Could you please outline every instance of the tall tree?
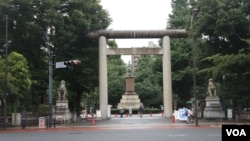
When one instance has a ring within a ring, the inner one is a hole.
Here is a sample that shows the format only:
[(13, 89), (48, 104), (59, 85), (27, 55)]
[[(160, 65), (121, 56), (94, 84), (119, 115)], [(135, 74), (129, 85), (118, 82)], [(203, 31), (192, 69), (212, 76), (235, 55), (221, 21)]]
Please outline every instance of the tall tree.
[(246, 92), (250, 90), (245, 86), (250, 84), (247, 80), (249, 77), (249, 71), (248, 69), (249, 63), (248, 59), (250, 46), (249, 42), (250, 34), (249, 8), (250, 4), (249, 1), (243, 0), (236, 1), (224, 0), (213, 0), (211, 1), (206, 0), (198, 1), (198, 4), (200, 11), (198, 15), (197, 22), (198, 35), (202, 35), (206, 45), (200, 48), (202, 52), (202, 57), (204, 58), (202, 61), (200, 73), (206, 77), (213, 77), (215, 81), (219, 82), (217, 86), (222, 86), (217, 88), (221, 91), (219, 95), (224, 99), (228, 100), (233, 99), (234, 103), (247, 103), (247, 100), (249, 100), (249, 96)]
[(245, 50), (245, 51), (249, 52), (249, 45), (246, 40), (250, 37), (249, 31), (250, 33), (249, 25), (250, 27), (249, 16), (249, 9), (245, 9), (249, 6), (249, 1), (243, 0), (234, 1), (228, 0), (203, 0), (198, 2), (199, 8), (199, 12), (198, 17), (196, 22), (198, 27), (199, 35), (203, 35), (208, 44), (207, 52), (211, 55), (218, 53), (227, 54), (232, 54), (230, 53), (237, 54), (241, 48)]
[[(12, 112), (17, 112), (17, 110), (23, 110), (21, 109), (17, 109), (18, 107), (21, 108), (25, 108), (25, 103), (21, 103), (19, 102), (23, 99), (30, 97), (31, 78), (29, 70), (28, 63), (25, 57), (22, 55), (16, 52), (12, 52), (7, 56), (8, 61), (7, 68), (8, 68), (7, 73), (7, 86), (8, 94), (7, 99), (9, 107), (12, 107)], [(0, 92), (2, 93), (5, 86), (2, 81), (6, 81), (4, 75), (5, 77), (5, 59), (0, 59), (0, 64), (4, 67), (0, 67), (0, 75), (1, 83)]]
[[(45, 46), (44, 35), (49, 33), (50, 41), (54, 46), (53, 51), (56, 55), (55, 61), (63, 61), (76, 58), (82, 62), (78, 69), (74, 69), (74, 75), (72, 80), (72, 74), (65, 70), (63, 71), (56, 70), (54, 74), (55, 81), (59, 81), (64, 78), (68, 84), (76, 84), (74, 85), (69, 85), (70, 93), (77, 92), (76, 100), (75, 98), (78, 108), (83, 91), (88, 92), (95, 88), (98, 84), (98, 57), (98, 48), (97, 40), (90, 40), (85, 37), (86, 33), (93, 30), (105, 29), (109, 25), (111, 21), (107, 12), (103, 9), (98, 0), (44, 0), (40, 1), (34, 0), (0, 0), (0, 10), (1, 16), (5, 15), (9, 15), (9, 39), (13, 41), (9, 47), (11, 51), (16, 51), (24, 55), (28, 59), (32, 80), (32, 86), (31, 88), (33, 96), (31, 100), (36, 105), (40, 103), (46, 103), (47, 99), (48, 75), (48, 71), (47, 56), (40, 49), (41, 46)], [(1, 26), (0, 29), (4, 34), (5, 28)], [(0, 20), (1, 25), (5, 25), (4, 20)], [(3, 44), (3, 40), (0, 39), (0, 43)], [(3, 35), (1, 33), (0, 37), (2, 39)]]
[[(191, 39), (182, 38), (180, 39), (171, 39), (171, 61), (172, 77), (173, 97), (178, 103), (185, 104), (187, 100), (193, 97), (192, 92), (193, 81), (192, 74), (192, 52)], [(168, 24), (167, 25), (167, 29), (187, 29), (188, 32), (190, 28), (190, 12), (191, 10), (189, 6), (191, 4), (186, 0), (172, 0), (171, 4), (172, 6), (172, 12), (169, 16)]]

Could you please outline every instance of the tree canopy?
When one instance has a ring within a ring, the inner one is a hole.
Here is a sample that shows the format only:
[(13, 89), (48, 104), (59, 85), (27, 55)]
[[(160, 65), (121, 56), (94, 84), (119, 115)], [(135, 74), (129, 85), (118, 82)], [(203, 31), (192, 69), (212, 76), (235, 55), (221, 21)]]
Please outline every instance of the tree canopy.
[[(55, 46), (52, 50), (56, 56), (54, 60), (54, 63), (78, 58), (83, 63), (72, 71), (66, 70), (54, 70), (54, 79), (53, 98), (56, 98), (56, 88), (60, 80), (64, 79), (67, 83), (71, 94), (76, 93), (76, 98), (78, 104), (74, 104), (79, 106), (82, 93), (92, 91), (98, 84), (98, 58), (96, 57), (98, 53), (98, 41), (89, 39), (85, 37), (85, 34), (90, 31), (102, 29), (106, 29), (110, 23), (111, 20), (107, 11), (103, 9), (98, 0), (44, 0), (40, 1), (34, 0), (0, 0), (0, 16), (8, 15), (8, 34), (9, 38), (12, 42), (9, 46), (10, 52), (15, 51), (21, 54), (27, 59), (29, 68), (31, 73), (31, 78), (32, 82), (30, 96), (31, 94), (30, 100), (34, 106), (40, 103), (46, 103), (48, 98), (47, 90), (48, 84), (48, 66), (47, 55), (43, 53), (40, 49), (41, 46), (45, 46), (45, 42), (44, 38), (47, 34), (50, 38), (50, 42)], [(0, 24), (1, 22), (0, 32), (5, 33), (5, 23), (5, 19), (1, 17)], [(0, 38), (0, 44), (4, 44), (5, 35), (1, 33)]]

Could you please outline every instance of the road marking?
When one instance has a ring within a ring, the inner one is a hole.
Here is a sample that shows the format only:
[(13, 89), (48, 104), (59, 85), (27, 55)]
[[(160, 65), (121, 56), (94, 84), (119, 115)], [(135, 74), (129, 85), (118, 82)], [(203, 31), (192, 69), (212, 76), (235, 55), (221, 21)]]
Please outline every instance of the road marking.
[(176, 134), (174, 135), (171, 134), (167, 136), (179, 137), (188, 136), (186, 135), (180, 134)]
[(221, 134), (208, 134), (208, 136), (221, 136)]

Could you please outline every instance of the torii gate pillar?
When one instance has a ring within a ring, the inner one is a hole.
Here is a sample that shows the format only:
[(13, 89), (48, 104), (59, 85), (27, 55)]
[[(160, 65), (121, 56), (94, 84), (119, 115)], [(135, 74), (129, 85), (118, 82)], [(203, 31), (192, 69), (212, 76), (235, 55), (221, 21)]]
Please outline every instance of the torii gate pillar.
[(173, 112), (172, 101), (172, 85), (171, 68), (171, 55), (170, 42), (170, 38), (168, 36), (164, 36), (163, 39), (163, 60), (162, 58), (163, 66), (163, 94), (164, 112), (164, 117), (171, 117)]
[(108, 97), (108, 91), (107, 86), (108, 88), (107, 71), (107, 57), (106, 53), (107, 43), (106, 38), (103, 36), (102, 35), (99, 39), (99, 105), (101, 112), (102, 119), (103, 118), (108, 118), (107, 115)]

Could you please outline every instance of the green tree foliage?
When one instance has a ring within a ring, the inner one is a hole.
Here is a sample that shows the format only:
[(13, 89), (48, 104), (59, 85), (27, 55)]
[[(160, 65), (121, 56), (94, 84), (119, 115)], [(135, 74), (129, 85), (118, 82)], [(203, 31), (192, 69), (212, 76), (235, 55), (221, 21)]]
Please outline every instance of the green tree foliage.
[(247, 105), (249, 100), (250, 100), (249, 93), (250, 89), (249, 87), (250, 83), (249, 81), (250, 77), (250, 73), (248, 68), (250, 67), (250, 55), (248, 54), (242, 53), (236, 54), (238, 55), (233, 54), (229, 55), (225, 55), (217, 54), (210, 57), (205, 58), (202, 62), (209, 62), (214, 67), (207, 68), (200, 71), (199, 73), (204, 74), (211, 74), (209, 75), (213, 77), (211, 78), (215, 78), (218, 80), (222, 80), (222, 76), (224, 79), (220, 84), (222, 91), (218, 94), (224, 99), (232, 99), (239, 104), (242, 104)]
[(250, 32), (249, 25), (250, 27), (249, 14), (249, 1), (243, 0), (234, 1), (228, 0), (203, 0), (198, 2), (199, 8), (199, 12), (198, 17), (196, 22), (198, 27), (199, 35), (203, 35), (209, 46), (206, 50), (210, 52), (210, 55), (218, 53), (225, 54), (230, 54), (232, 53), (237, 54), (240, 49), (245, 49), (245, 51), (249, 52), (249, 45), (246, 41), (250, 36)]
[[(122, 59), (121, 60), (121, 56), (108, 56), (108, 102), (115, 107), (116, 107), (125, 92), (125, 82), (126, 66)], [(111, 48), (117, 48), (115, 41), (109, 41), (108, 43)]]
[(220, 95), (223, 99), (228, 100), (233, 99), (234, 103), (242, 106), (243, 104), (247, 105), (249, 98), (249, 91), (248, 87), (249, 83), (248, 81), (249, 77), (249, 51), (250, 43), (249, 45), (250, 31), (249, 9), (250, 3), (246, 0), (233, 1), (227, 0), (206, 0), (202, 1), (199, 1), (198, 4), (200, 11), (197, 17), (197, 35), (203, 35), (203, 45), (200, 44), (201, 55), (202, 59), (199, 73), (207, 78), (212, 77), (218, 82), (217, 85), (220, 92)]
[(206, 80), (210, 77), (214, 78), (215, 82), (217, 82), (218, 94), (224, 99), (222, 100), (231, 101), (233, 99), (234, 107), (238, 106), (249, 105), (249, 90), (248, 88), (249, 82), (246, 80), (249, 79), (249, 69), (248, 71), (249, 63), (249, 51), (250, 43), (249, 45), (250, 31), (249, 10), (250, 2), (246, 0), (233, 1), (227, 0), (204, 0), (197, 2), (199, 10), (199, 12), (196, 18), (195, 23), (196, 35), (202, 37), (202, 41), (197, 43), (199, 50), (199, 56), (200, 60), (199, 67), (199, 75), (204, 77)]
[[(31, 76), (29, 70), (28, 63), (25, 57), (22, 55), (16, 52), (12, 52), (7, 56), (8, 61), (7, 74), (8, 74), (7, 78), (8, 82), (7, 91), (8, 89), (8, 97), (7, 95), (8, 104), (12, 107), (14, 112), (18, 111), (17, 110), (17, 107), (21, 107), (25, 108), (25, 106), (28, 106), (23, 103), (19, 102), (23, 100), (21, 99), (29, 99), (30, 95), (31, 80)], [(0, 59), (0, 63), (2, 67), (0, 67), (0, 73), (1, 85), (0, 89), (2, 95), (3, 94), (5, 85), (3, 83), (5, 80), (5, 59)]]
[[(86, 38), (85, 34), (90, 31), (107, 28), (111, 21), (109, 17), (108, 12), (103, 9), (98, 0), (44, 0), (40, 1), (36, 0), (0, 0), (0, 8), (1, 18), (8, 14), (9, 20), (9, 39), (13, 41), (9, 48), (12, 51), (16, 51), (24, 55), (28, 60), (31, 73), (32, 83), (31, 90), (32, 96), (31, 100), (35, 106), (41, 103), (46, 103), (48, 98), (47, 94), (48, 80), (48, 64), (47, 55), (43, 53), (40, 49), (41, 46), (45, 46), (44, 35), (49, 33), (50, 41), (54, 46), (53, 51), (56, 55), (55, 62), (64, 61), (74, 59), (78, 59), (82, 62), (81, 65), (72, 72), (64, 70), (55, 70), (54, 75), (54, 80), (60, 82), (60, 80), (65, 79), (68, 85), (69, 93), (73, 95), (75, 93), (76, 95), (74, 101), (75, 105), (79, 107), (81, 96), (83, 92), (88, 93), (98, 85), (98, 56), (98, 40), (91, 40)], [(0, 33), (6, 33), (5, 32), (5, 20), (1, 19)], [(0, 34), (0, 44), (4, 44), (4, 35)], [(56, 81), (55, 83), (53, 93), (55, 99), (56, 91), (55, 86), (58, 86)]]
[(157, 74), (153, 73), (153, 69), (152, 71), (154, 60), (154, 58), (155, 57), (142, 55), (140, 58), (139, 58), (137, 67), (135, 71), (135, 90), (139, 95), (140, 98), (142, 102), (145, 106), (159, 106), (161, 103), (162, 105), (162, 91), (158, 83), (157, 82)]
[[(173, 92), (174, 96), (173, 97), (178, 99), (173, 99), (178, 101), (178, 103), (184, 103), (193, 96), (192, 93), (193, 78), (192, 75), (192, 49), (191, 38), (187, 39), (181, 39), (177, 38), (179, 39), (171, 39), (171, 60), (172, 78)], [(190, 8), (187, 6), (189, 5), (188, 1), (184, 0), (178, 0), (176, 1), (172, 1), (172, 14), (169, 15), (169, 17), (167, 29), (185, 29), (185, 28), (189, 29), (190, 23)]]

